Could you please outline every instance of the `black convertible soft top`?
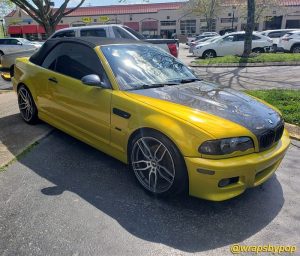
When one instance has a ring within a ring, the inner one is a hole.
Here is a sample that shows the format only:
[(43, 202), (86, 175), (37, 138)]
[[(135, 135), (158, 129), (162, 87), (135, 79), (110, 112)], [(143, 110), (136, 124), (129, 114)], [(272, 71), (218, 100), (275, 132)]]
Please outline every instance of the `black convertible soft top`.
[(143, 42), (141, 41), (125, 39), (108, 38), (94, 37), (77, 37), (69, 38), (65, 37), (67, 38), (60, 38), (48, 39), (36, 53), (31, 56), (29, 60), (33, 63), (37, 65), (41, 65), (43, 61), (50, 51), (58, 44), (66, 42), (70, 42), (82, 44), (87, 46), (91, 48), (96, 48), (94, 47), (103, 45), (122, 44), (143, 44)]

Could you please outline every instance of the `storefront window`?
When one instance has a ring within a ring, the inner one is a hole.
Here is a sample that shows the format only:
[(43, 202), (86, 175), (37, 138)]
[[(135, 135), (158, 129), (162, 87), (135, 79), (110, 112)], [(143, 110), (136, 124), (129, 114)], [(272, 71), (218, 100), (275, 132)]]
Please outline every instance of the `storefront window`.
[(181, 20), (180, 23), (180, 30), (181, 34), (185, 35), (194, 34), (196, 33), (196, 20)]

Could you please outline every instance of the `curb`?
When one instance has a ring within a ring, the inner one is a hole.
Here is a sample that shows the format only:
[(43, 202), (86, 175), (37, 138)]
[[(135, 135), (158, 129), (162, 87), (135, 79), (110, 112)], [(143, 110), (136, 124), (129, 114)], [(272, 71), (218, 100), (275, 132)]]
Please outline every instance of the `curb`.
[(300, 141), (300, 127), (292, 124), (286, 123), (285, 122), (285, 127), (288, 131), (290, 136), (290, 138)]
[(24, 152), (34, 144), (37, 143), (48, 136), (53, 132), (53, 128), (50, 126), (49, 130), (48, 130), (43, 134), (33, 139), (28, 145), (21, 149), (20, 149), (18, 153), (11, 158), (4, 162), (0, 164), (0, 173), (2, 169), (7, 167), (17, 159), (18, 159), (18, 157), (22, 156)]
[(221, 68), (228, 67), (259, 67), (278, 66), (300, 66), (300, 61), (297, 61), (293, 62), (273, 62), (255, 63), (227, 63), (209, 64), (196, 64), (192, 62), (188, 65), (191, 67), (223, 67)]

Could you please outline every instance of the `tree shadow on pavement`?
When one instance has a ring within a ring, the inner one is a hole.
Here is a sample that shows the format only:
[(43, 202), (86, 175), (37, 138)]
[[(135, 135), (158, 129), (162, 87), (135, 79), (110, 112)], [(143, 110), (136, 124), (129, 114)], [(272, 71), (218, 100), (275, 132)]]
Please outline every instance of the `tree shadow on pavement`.
[(124, 229), (140, 239), (163, 244), (187, 252), (195, 252), (204, 251), (240, 242), (254, 235), (270, 223), (279, 213), (284, 203), (283, 192), (280, 184), (275, 175), (263, 185), (257, 188), (247, 190), (243, 195), (228, 201), (216, 203), (198, 199), (187, 196), (175, 199), (158, 199), (151, 196), (138, 185), (133, 174), (128, 171), (127, 166), (116, 160), (59, 131), (55, 130), (19, 162), (28, 167), (37, 174), (55, 185), (42, 188), (40, 192), (46, 196), (57, 196), (67, 191), (75, 193), (92, 205), (118, 222)]

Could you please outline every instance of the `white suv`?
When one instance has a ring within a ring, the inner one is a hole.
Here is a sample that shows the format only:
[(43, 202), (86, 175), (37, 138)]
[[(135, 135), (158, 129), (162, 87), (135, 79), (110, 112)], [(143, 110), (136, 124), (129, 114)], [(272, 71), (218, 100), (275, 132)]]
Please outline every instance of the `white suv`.
[(278, 29), (276, 30), (268, 30), (260, 32), (260, 34), (271, 38), (273, 41), (273, 49), (274, 51), (281, 50), (278, 46), (280, 39), (283, 36), (287, 33), (295, 30), (297, 29)]
[[(220, 56), (231, 55), (240, 55), (243, 53), (244, 49), (245, 32), (237, 32), (233, 33), (227, 34), (221, 37), (219, 37), (214, 40), (210, 40), (199, 44), (195, 47), (193, 51), (194, 55), (198, 57), (209, 58)], [(262, 53), (271, 48), (273, 43), (272, 39), (257, 33), (253, 33), (252, 42), (252, 51)]]
[(296, 30), (298, 31), (293, 31), (286, 34), (280, 39), (279, 43), (279, 47), (281, 47), (283, 48), (285, 52), (298, 53), (300, 53), (300, 30)]

